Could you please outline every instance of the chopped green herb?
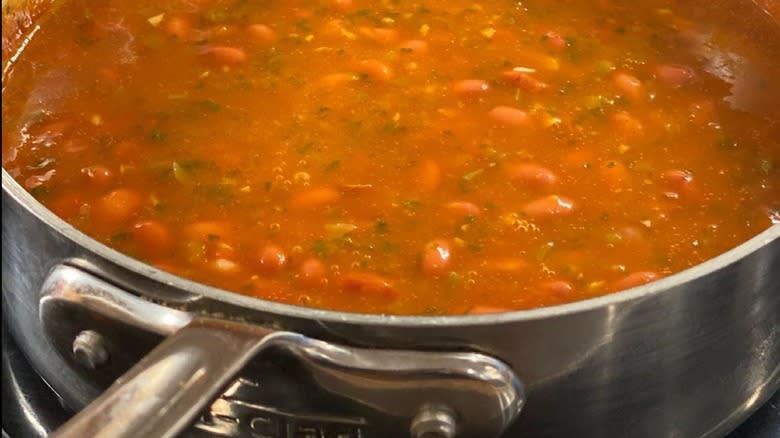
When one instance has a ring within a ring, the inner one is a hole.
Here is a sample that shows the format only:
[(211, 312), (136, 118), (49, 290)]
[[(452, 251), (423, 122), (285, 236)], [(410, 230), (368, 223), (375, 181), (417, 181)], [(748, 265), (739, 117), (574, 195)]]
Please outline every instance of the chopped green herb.
[(483, 167), (479, 169), (475, 170), (464, 175), (463, 175), (462, 179), (467, 182), (469, 182), (473, 181), (473, 180), (484, 172), (484, 171)]
[(220, 239), (220, 236), (216, 234), (209, 233), (207, 236), (207, 239), (210, 241), (215, 241)]
[(195, 104), (198, 108), (202, 108), (205, 111), (209, 112), (214, 113), (218, 112), (222, 110), (222, 105), (210, 99), (200, 100), (195, 102)]
[(718, 143), (719, 146), (723, 148), (730, 149), (734, 149), (738, 147), (739, 146), (737, 142), (732, 139), (728, 137), (723, 137)]
[(594, 66), (594, 71), (599, 74), (607, 74), (615, 70), (617, 68), (613, 62), (606, 60), (602, 60), (597, 62)]
[(155, 213), (160, 214), (162, 214), (166, 212), (169, 208), (169, 204), (168, 204), (164, 202), (158, 202), (152, 206)]
[(615, 232), (610, 232), (606, 234), (605, 239), (608, 243), (612, 243), (612, 244), (620, 242), (622, 240), (622, 236), (619, 234)]
[(109, 238), (111, 242), (116, 244), (124, 242), (132, 238), (132, 232), (128, 231), (121, 231), (114, 234)]
[(544, 261), (547, 257), (554, 247), (554, 243), (552, 242), (548, 242), (539, 247), (539, 248), (536, 252), (535, 256), (538, 262), (539, 261)]
[(774, 172), (775, 168), (774, 162), (769, 159), (763, 158), (759, 160), (758, 166), (759, 170), (762, 174), (766, 176), (770, 176)]
[(421, 202), (417, 200), (406, 200), (402, 202), (405, 209), (413, 211), (420, 207), (421, 206)]
[(482, 246), (476, 243), (468, 243), (467, 246), (467, 250), (473, 253), (477, 253), (481, 251), (482, 250)]
[(271, 190), (272, 186), (272, 182), (268, 181), (267, 180), (264, 184), (264, 189), (267, 193), (268, 192)]
[(354, 246), (353, 239), (348, 235), (343, 235), (343, 236), (336, 238), (333, 242), (340, 246), (345, 247), (350, 247)]
[(385, 253), (397, 253), (400, 249), (400, 244), (396, 242), (388, 241), (382, 241), (379, 245), (378, 249), (382, 252)]
[(375, 224), (375, 225), (374, 229), (376, 233), (382, 235), (387, 233), (389, 228), (387, 222), (383, 219), (378, 219)]
[(164, 142), (167, 138), (167, 134), (163, 131), (157, 128), (155, 128), (150, 131), (147, 136), (147, 139), (153, 142), (160, 143)]
[(214, 23), (218, 23), (226, 21), (229, 17), (228, 12), (224, 9), (220, 9), (214, 8), (216, 9), (211, 9), (206, 11), (202, 16), (208, 21)]
[(331, 172), (329, 171), (334, 171), (340, 168), (341, 166), (341, 161), (339, 160), (335, 160), (330, 162), (325, 166), (325, 170)]
[(309, 141), (296, 148), (296, 152), (300, 154), (306, 154), (314, 148), (315, 144), (314, 142), (310, 141)]
[(328, 245), (324, 240), (321, 239), (314, 242), (311, 247), (311, 251), (318, 257), (322, 258), (327, 257), (330, 252)]
[(41, 184), (37, 186), (36, 186), (30, 190), (30, 194), (37, 199), (41, 199), (49, 194), (49, 190), (47, 186)]
[(448, 274), (448, 282), (451, 287), (457, 286), (461, 284), (463, 280), (461, 275), (456, 272), (453, 271)]

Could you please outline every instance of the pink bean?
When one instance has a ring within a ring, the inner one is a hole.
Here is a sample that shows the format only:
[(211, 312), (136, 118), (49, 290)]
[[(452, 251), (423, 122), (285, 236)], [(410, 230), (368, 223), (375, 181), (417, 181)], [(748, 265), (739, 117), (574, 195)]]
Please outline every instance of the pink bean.
[(626, 111), (622, 111), (614, 114), (611, 118), (613, 124), (619, 133), (629, 138), (637, 138), (644, 135), (644, 127), (641, 122)]
[(442, 173), (439, 164), (433, 160), (425, 160), (421, 162), (417, 172), (417, 185), (425, 191), (430, 192), (436, 190), (441, 185)]
[(502, 313), (511, 311), (510, 309), (490, 306), (478, 305), (471, 308), (468, 312), (468, 314), (473, 315), (489, 314), (498, 313)]
[(261, 269), (267, 272), (276, 272), (282, 269), (285, 265), (287, 261), (286, 255), (282, 249), (275, 245), (267, 245), (260, 250), (259, 257), (259, 262)]
[(424, 273), (430, 276), (439, 276), (446, 273), (450, 264), (451, 258), (451, 252), (449, 242), (442, 240), (435, 240), (425, 245), (423, 250), (422, 267)]
[(513, 70), (503, 71), (501, 75), (506, 82), (514, 86), (522, 89), (528, 92), (534, 93), (543, 91), (548, 88), (548, 85), (544, 82), (527, 73)]
[(166, 20), (164, 24), (164, 28), (165, 32), (172, 36), (183, 40), (187, 38), (190, 34), (191, 28), (191, 23), (186, 18), (178, 16), (173, 16)]
[(481, 211), (479, 207), (475, 204), (470, 202), (462, 201), (454, 201), (446, 204), (446, 208), (455, 215), (460, 218), (471, 217), (476, 217), (480, 215)]
[(348, 84), (352, 82), (356, 79), (355, 75), (346, 73), (334, 73), (326, 75), (319, 79), (318, 83), (325, 88), (331, 89), (340, 87)]
[(618, 290), (623, 290), (633, 288), (656, 280), (661, 277), (658, 273), (650, 271), (645, 271), (641, 272), (636, 272), (629, 275), (618, 281), (615, 285)]
[(685, 171), (677, 169), (664, 171), (661, 175), (661, 179), (672, 191), (663, 192), (665, 196), (670, 199), (677, 199), (681, 196), (685, 197), (688, 200), (697, 200), (701, 197), (701, 193), (695, 183), (693, 175)]
[(544, 34), (543, 38), (548, 48), (556, 52), (561, 52), (565, 50), (567, 45), (565, 38), (557, 32), (553, 31), (549, 31)]
[(204, 48), (201, 52), (201, 55), (206, 59), (211, 62), (218, 65), (237, 65), (246, 62), (247, 56), (243, 49), (229, 46), (212, 46)]
[(393, 298), (397, 297), (398, 293), (390, 281), (385, 278), (375, 274), (360, 272), (351, 272), (342, 276), (340, 280), (341, 288), (346, 291), (356, 293), (363, 294), (376, 297)]
[(354, 7), (354, 1), (352, 0), (332, 0), (332, 4), (334, 8), (342, 12), (347, 12), (353, 9)]
[(290, 209), (297, 210), (311, 209), (325, 206), (337, 202), (342, 196), (338, 190), (330, 187), (316, 187), (293, 195), (289, 204)]
[(422, 54), (426, 53), (428, 49), (428, 45), (426, 41), (422, 40), (407, 40), (400, 44), (400, 49), (405, 52), (409, 52), (415, 54)]
[(535, 200), (525, 205), (521, 210), (530, 217), (536, 219), (544, 219), (568, 215), (574, 210), (574, 203), (570, 199), (556, 195), (553, 195)]
[(366, 75), (373, 80), (382, 81), (387, 81), (391, 79), (393, 75), (390, 67), (386, 64), (377, 60), (372, 59), (370, 60), (364, 60), (357, 63), (354, 69), (358, 72)]
[(276, 37), (275, 33), (269, 26), (262, 24), (252, 24), (247, 27), (247, 31), (250, 37), (256, 42), (262, 44), (269, 44), (275, 41)]
[(475, 97), (484, 95), (489, 91), (490, 87), (487, 81), (476, 79), (467, 79), (455, 82), (452, 86), (453, 92), (457, 95), (463, 97)]
[(614, 75), (613, 79), (613, 83), (620, 93), (631, 100), (637, 100), (641, 98), (643, 94), (643, 89), (642, 82), (634, 76), (623, 72), (621, 72)]
[(82, 174), (86, 176), (91, 182), (97, 185), (104, 186), (110, 183), (113, 178), (113, 172), (105, 166), (98, 165), (94, 165), (81, 169)]
[(505, 166), (505, 172), (508, 178), (513, 182), (540, 188), (545, 187), (549, 187), (556, 184), (558, 179), (555, 173), (548, 169), (540, 165), (532, 163), (516, 163)]
[(526, 112), (520, 109), (507, 106), (498, 106), (489, 111), (488, 116), (500, 125), (517, 127), (520, 126), (527, 126), (530, 122), (530, 118)]
[(395, 29), (376, 27), (362, 27), (358, 29), (359, 33), (378, 44), (387, 45), (397, 42), (399, 38), (399, 32)]
[(543, 291), (556, 294), (568, 294), (574, 292), (574, 286), (570, 283), (566, 281), (560, 280), (555, 280), (551, 281), (548, 281), (541, 284), (540, 287)]
[(661, 82), (672, 87), (678, 87), (684, 85), (693, 81), (696, 77), (694, 70), (687, 66), (669, 65), (661, 65), (656, 68), (656, 75)]
[(299, 272), (300, 272), (300, 280), (305, 286), (314, 287), (322, 285), (326, 272), (325, 268), (319, 260), (315, 258), (308, 258), (301, 264)]
[(661, 175), (661, 179), (668, 184), (676, 188), (681, 188), (687, 186), (693, 182), (693, 176), (688, 172), (681, 170), (675, 169), (665, 171)]

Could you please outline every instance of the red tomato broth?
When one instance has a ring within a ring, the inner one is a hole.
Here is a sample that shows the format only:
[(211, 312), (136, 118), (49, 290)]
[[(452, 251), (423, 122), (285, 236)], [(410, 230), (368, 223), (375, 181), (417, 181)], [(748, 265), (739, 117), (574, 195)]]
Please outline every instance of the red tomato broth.
[[(780, 71), (777, 60), (766, 59), (736, 32), (712, 27), (689, 3), (654, 0), (624, 5), (616, 1), (523, 2), (523, 8), (498, 0), (480, 2), (433, 0), (424, 4), (296, 0), (285, 2), (73, 0), (48, 14), (3, 85), (3, 166), (44, 204), (93, 237), (125, 253), (182, 276), (244, 294), (301, 305), (357, 312), (401, 314), (453, 314), (535, 308), (599, 296), (678, 272), (732, 248), (779, 220), (780, 188), (780, 113), (743, 112), (729, 104), (730, 85), (707, 71), (703, 58), (688, 42), (712, 34), (709, 47), (751, 58), (771, 71)], [(753, 81), (769, 83), (764, 92), (780, 100), (777, 83), (759, 75)]]

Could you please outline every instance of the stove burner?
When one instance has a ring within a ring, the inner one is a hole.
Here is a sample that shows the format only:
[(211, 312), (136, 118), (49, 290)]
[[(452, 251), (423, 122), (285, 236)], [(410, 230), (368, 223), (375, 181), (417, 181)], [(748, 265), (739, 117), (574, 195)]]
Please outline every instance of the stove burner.
[[(6, 329), (5, 321), (3, 319), (2, 330), (2, 427), (2, 438), (44, 438), (68, 419), (71, 414), (65, 409), (54, 392), (33, 370)], [(780, 438), (780, 391), (761, 408), (736, 430), (725, 438)], [(205, 433), (207, 428), (201, 426), (188, 435), (193, 437), (204, 438), (216, 436)], [(299, 437), (321, 437), (322, 435), (312, 429), (307, 436), (306, 430), (299, 429)], [(291, 391), (290, 397), (298, 391)]]

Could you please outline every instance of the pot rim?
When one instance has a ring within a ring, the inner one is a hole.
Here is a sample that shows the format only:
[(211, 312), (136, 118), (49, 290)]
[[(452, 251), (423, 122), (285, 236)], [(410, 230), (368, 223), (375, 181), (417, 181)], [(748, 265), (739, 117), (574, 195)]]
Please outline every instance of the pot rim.
[(303, 319), (312, 319), (324, 322), (350, 322), (369, 326), (384, 327), (398, 326), (411, 327), (472, 326), (536, 320), (586, 312), (631, 301), (650, 298), (702, 277), (740, 260), (776, 241), (780, 241), (780, 224), (775, 224), (754, 237), (732, 249), (704, 262), (682, 271), (641, 286), (588, 299), (552, 306), (490, 314), (435, 316), (403, 316), (344, 312), (292, 305), (244, 295), (177, 276), (140, 261), (111, 248), (80, 231), (50, 211), (17, 183), (3, 167), (2, 172), (3, 196), (10, 196), (43, 222), (53, 228), (61, 235), (78, 245), (86, 248), (101, 257), (136, 274), (198, 296), (204, 297), (250, 310)]

